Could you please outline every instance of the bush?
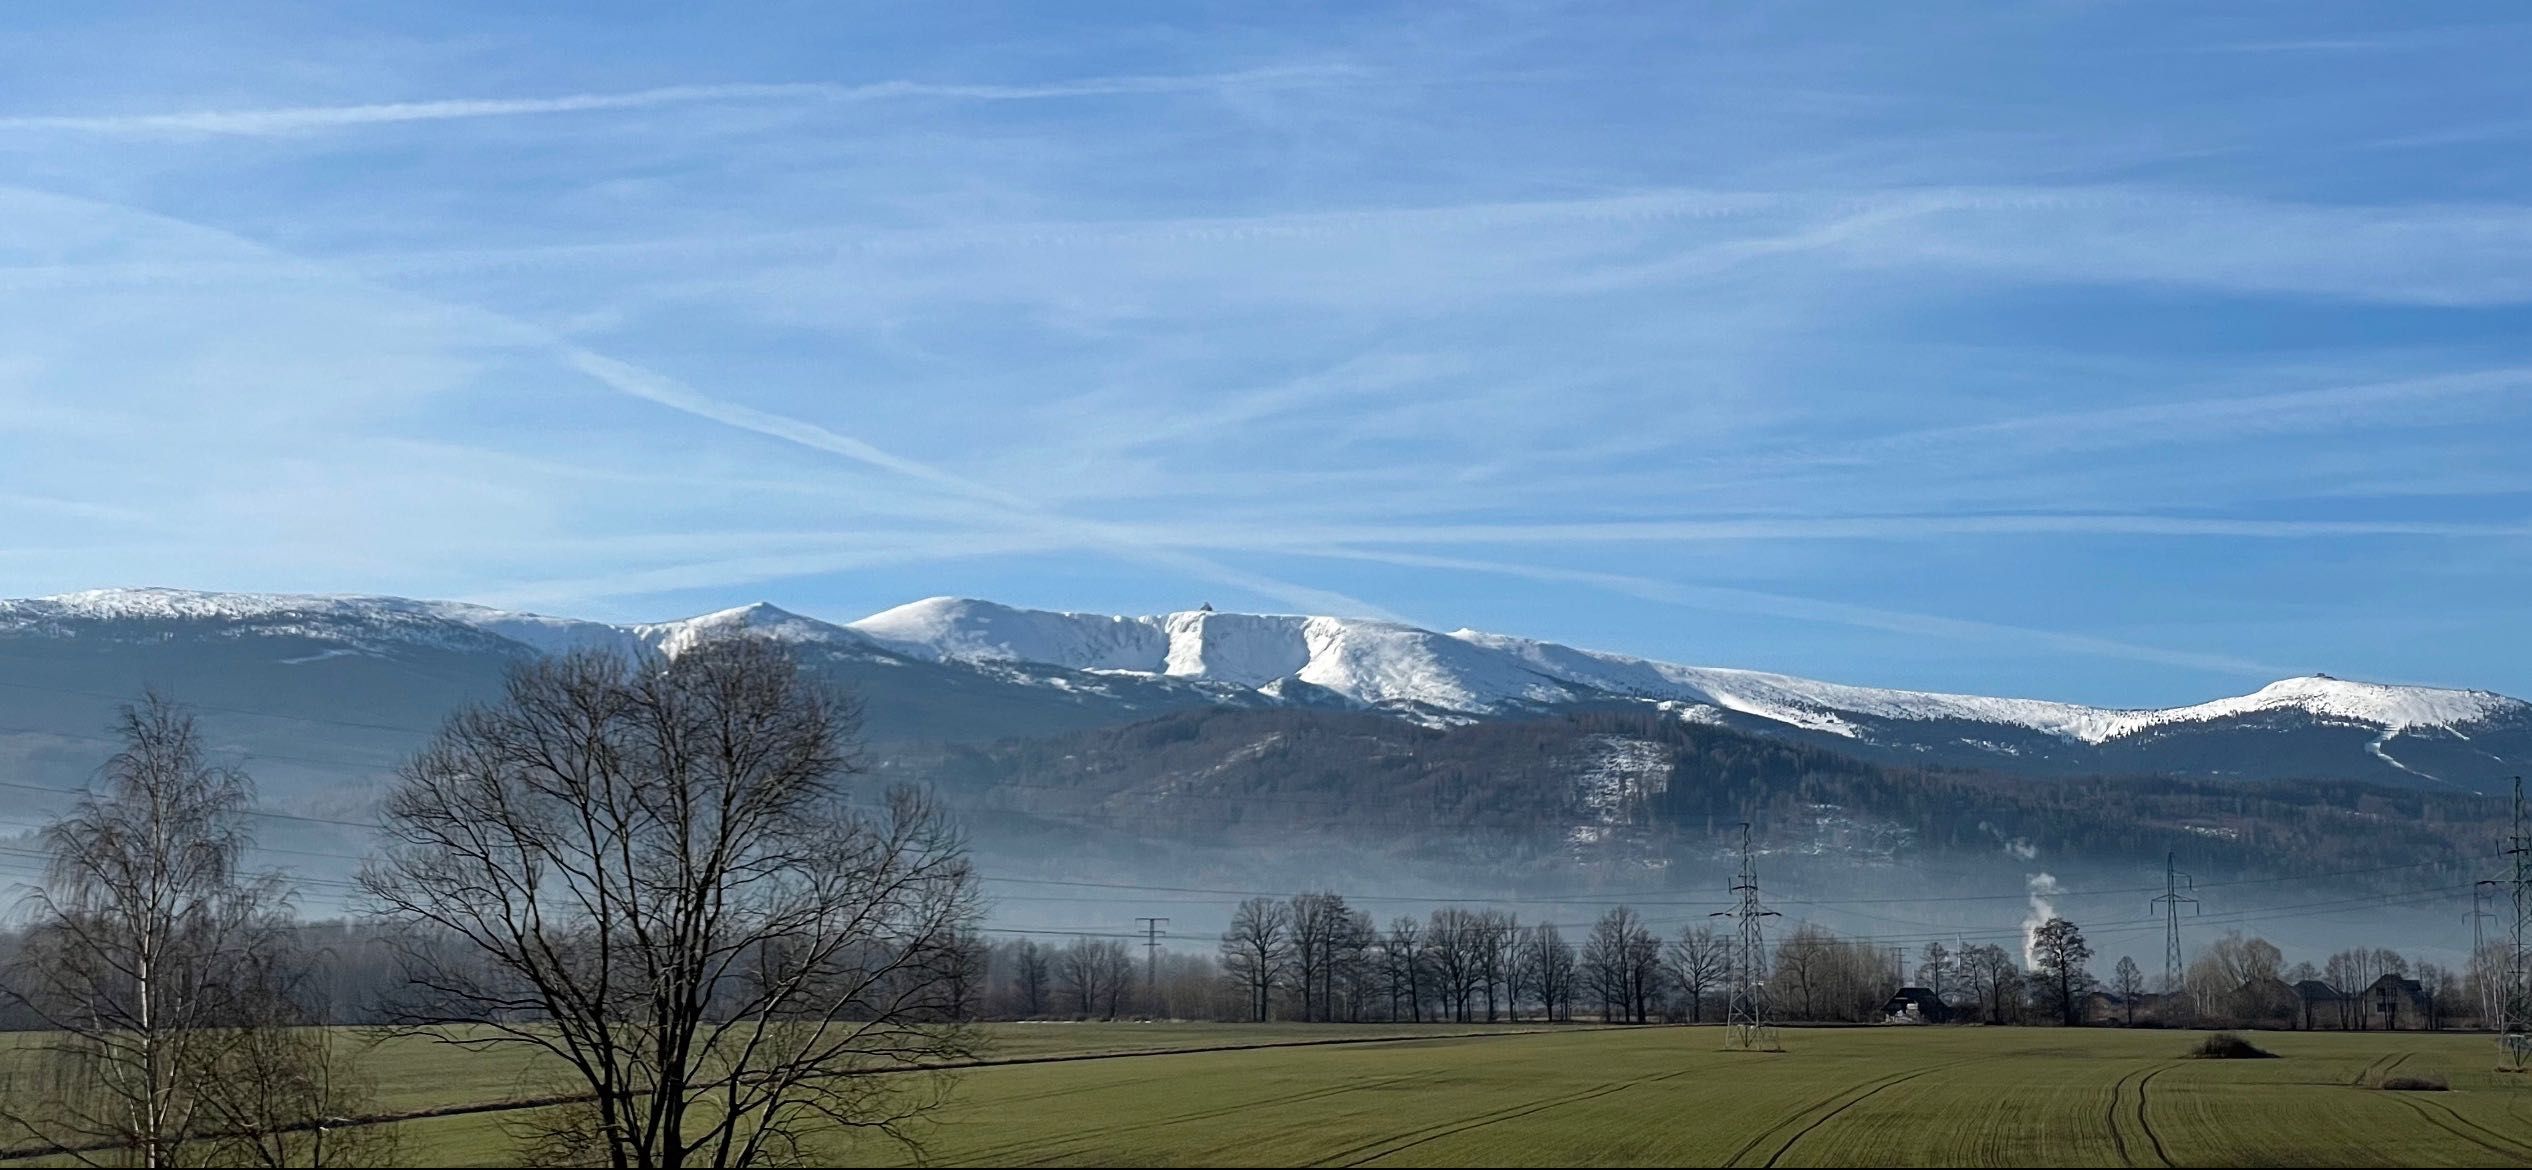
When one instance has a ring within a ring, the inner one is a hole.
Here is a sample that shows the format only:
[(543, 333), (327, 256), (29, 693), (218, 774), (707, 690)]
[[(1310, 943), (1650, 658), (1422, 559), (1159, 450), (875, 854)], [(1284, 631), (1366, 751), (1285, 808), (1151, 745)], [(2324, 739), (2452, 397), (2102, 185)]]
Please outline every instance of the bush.
[(2275, 1058), (2275, 1054), (2261, 1049), (2238, 1035), (2228, 1032), (2220, 1032), (2206, 1038), (2191, 1055), (2198, 1058), (2227, 1059)]
[(2449, 1083), (2444, 1077), (2437, 1075), (2403, 1075), (2388, 1078), (2382, 1081), (2379, 1087), (2384, 1090), (2395, 1091), (2449, 1091)]

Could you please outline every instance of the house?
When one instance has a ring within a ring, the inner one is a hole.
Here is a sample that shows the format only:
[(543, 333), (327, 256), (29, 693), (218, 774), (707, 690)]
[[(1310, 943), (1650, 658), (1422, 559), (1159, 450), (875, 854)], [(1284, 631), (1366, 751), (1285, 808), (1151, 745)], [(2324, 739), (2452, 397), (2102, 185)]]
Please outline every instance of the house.
[(1944, 1023), (1952, 1019), (1952, 1010), (1931, 989), (1920, 987), (1903, 987), (1884, 1005), (1885, 1018), (1891, 1022), (1924, 1023)]
[(2423, 986), (2417, 981), (2398, 974), (2385, 974), (2357, 996), (2358, 1007), (2372, 1025), (2386, 1030), (2426, 1028), (2430, 1025), (2431, 1015)]
[(2245, 1025), (2258, 1027), (2293, 1028), (2304, 1015), (2304, 1002), (2296, 987), (2272, 976), (2259, 976), (2248, 979), (2230, 995), (2226, 1014)]
[(2345, 1029), (2350, 1027), (2353, 1004), (2347, 995), (2328, 983), (2315, 979), (2305, 979), (2294, 984), (2293, 989), (2299, 1001), (2302, 1028), (2306, 1030), (2323, 1029)]

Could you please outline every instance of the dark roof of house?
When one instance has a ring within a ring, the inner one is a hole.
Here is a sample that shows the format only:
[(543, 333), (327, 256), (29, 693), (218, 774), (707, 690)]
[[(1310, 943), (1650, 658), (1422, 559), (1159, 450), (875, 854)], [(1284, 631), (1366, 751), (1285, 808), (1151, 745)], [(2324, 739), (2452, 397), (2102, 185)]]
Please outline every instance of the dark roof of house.
[(2308, 1000), (2332, 1000), (2343, 998), (2343, 993), (2324, 981), (2307, 979), (2294, 984), (2294, 988), (2301, 997)]

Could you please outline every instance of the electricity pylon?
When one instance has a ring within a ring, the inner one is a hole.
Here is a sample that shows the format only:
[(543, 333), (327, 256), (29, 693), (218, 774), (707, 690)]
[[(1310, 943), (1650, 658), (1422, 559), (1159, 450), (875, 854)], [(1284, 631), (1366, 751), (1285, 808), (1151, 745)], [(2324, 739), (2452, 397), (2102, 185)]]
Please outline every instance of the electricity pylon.
[(1727, 1015), (1726, 1048), (1783, 1051), (1770, 1009), (1766, 989), (1764, 919), (1779, 915), (1764, 907), (1756, 873), (1750, 823), (1741, 823), (1741, 866), (1731, 891), (1739, 897), (1738, 907), (1709, 916), (1735, 918), (1738, 928), (1731, 997)]
[(2165, 972), (2165, 1004), (2187, 1004), (2184, 986), (2185, 969), (2180, 930), (2179, 907), (2184, 904), (2190, 906), (2193, 915), (2198, 912), (2198, 900), (2194, 898), (2194, 878), (2176, 870), (2176, 854), (2167, 852), (2167, 892), (2149, 901), (2153, 911), (2168, 918)]

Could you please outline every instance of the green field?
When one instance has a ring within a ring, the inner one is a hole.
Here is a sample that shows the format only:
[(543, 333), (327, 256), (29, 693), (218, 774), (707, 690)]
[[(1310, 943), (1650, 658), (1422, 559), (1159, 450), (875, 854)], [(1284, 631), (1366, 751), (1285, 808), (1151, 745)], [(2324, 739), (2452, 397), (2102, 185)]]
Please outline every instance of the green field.
[[(2114, 1030), (1885, 1028), (1787, 1031), (1785, 1054), (1724, 1053), (1715, 1028), (1570, 1029), (1484, 1036), (1437, 1036), (1469, 1029), (1377, 1027), (1062, 1024), (995, 1026), (996, 1056), (1039, 1061), (966, 1070), (954, 1102), (925, 1133), (924, 1162), (954, 1165), (1310, 1164), (1315, 1165), (2439, 1165), (2532, 1165), (2532, 1085), (2494, 1070), (2494, 1047), (2485, 1037), (2423, 1034), (2256, 1034), (2281, 1060), (2184, 1060), (2194, 1034)], [(497, 1101), (531, 1086), (514, 1062), (402, 1042), (382, 1053), (378, 1070), (389, 1108)], [(408, 1162), (501, 1165), (514, 1159), (499, 1111), (400, 1123)], [(911, 1163), (909, 1152), (885, 1142), (839, 1140), (822, 1154), (838, 1163)], [(2450, 1093), (2388, 1092), (2372, 1086), (2387, 1073), (2446, 1077)]]
[[(973, 1069), (927, 1136), (923, 1159), (939, 1165), (1380, 1164), (1385, 1165), (2423, 1165), (2532, 1165), (2532, 1086), (2493, 1071), (2494, 1046), (2483, 1037), (2411, 1034), (2258, 1034), (2282, 1060), (2182, 1060), (2189, 1034), (2100, 1030), (1902, 1028), (1788, 1031), (1786, 1054), (1723, 1053), (1713, 1028), (1645, 1028), (1121, 1057)], [(1036, 1024), (1001, 1029), (1007, 1055), (1325, 1038), (1328, 1029)], [(498, 1163), (508, 1152), (495, 1114), (407, 1123), (407, 1151), (434, 1159)], [(2369, 1087), (2387, 1071), (2446, 1076), (2451, 1093), (2390, 1092)], [(837, 1145), (831, 1155), (845, 1162), (909, 1162), (904, 1150), (874, 1142)]]

